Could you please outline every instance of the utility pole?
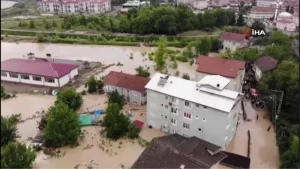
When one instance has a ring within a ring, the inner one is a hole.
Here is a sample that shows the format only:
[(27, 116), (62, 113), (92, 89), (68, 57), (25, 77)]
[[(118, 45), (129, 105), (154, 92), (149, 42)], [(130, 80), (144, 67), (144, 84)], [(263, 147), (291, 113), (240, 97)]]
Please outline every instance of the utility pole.
[(281, 107), (283, 99), (284, 93), (283, 91), (273, 90), (272, 89), (272, 94), (271, 98), (273, 102), (272, 111), (272, 119), (274, 126), (275, 131), (276, 129), (276, 122), (281, 110)]

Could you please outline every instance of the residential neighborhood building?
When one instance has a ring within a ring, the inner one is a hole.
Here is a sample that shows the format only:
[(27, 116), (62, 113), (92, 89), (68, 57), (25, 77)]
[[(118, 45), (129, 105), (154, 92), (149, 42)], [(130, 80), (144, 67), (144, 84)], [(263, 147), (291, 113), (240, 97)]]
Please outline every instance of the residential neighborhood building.
[(71, 64), (54, 63), (46, 59), (44, 60), (38, 59), (40, 60), (22, 59), (10, 59), (5, 61), (1, 62), (1, 81), (13, 82), (34, 85), (50, 87), (58, 88), (64, 86), (73, 80), (78, 74), (78, 69), (79, 65)]
[(111, 0), (40, 0), (42, 1), (38, 1), (39, 11), (43, 13), (65, 14), (72, 14), (87, 13), (92, 14), (103, 13), (111, 11)]
[(229, 9), (230, 5), (230, 0), (211, 0), (209, 6), (210, 9), (220, 8), (225, 9)]
[(125, 73), (121, 72), (110, 71), (105, 77), (104, 80), (104, 86), (103, 88), (105, 92), (111, 92), (115, 90), (116, 90), (120, 93), (119, 94), (123, 95), (127, 102), (133, 103), (139, 105), (146, 104), (147, 100), (147, 94), (145, 86), (149, 81), (150, 79), (143, 77), (138, 76)]
[(263, 7), (275, 7), (276, 5), (277, 0), (256, 0), (256, 6)]
[(276, 9), (276, 7), (269, 7), (259, 6), (256, 6), (252, 7), (252, 8), (250, 12), (249, 17), (253, 19), (269, 19), (274, 17)]
[(194, 9), (206, 9), (208, 6), (208, 0), (180, 0), (176, 1), (177, 3), (177, 5), (182, 4), (186, 5)]
[(156, 73), (146, 86), (147, 90), (147, 123), (151, 128), (159, 129), (164, 132), (173, 134), (177, 133), (186, 137), (190, 137), (194, 136), (224, 148), (226, 148), (234, 136), (236, 131), (238, 116), (241, 110), (241, 106), (240, 102), (243, 96), (241, 93), (225, 89), (225, 88), (231, 80), (208, 75), (208, 79), (197, 82), (183, 79), (178, 77), (168, 76), (160, 73)]
[(255, 73), (255, 77), (258, 82), (262, 77), (263, 73), (274, 70), (277, 66), (278, 62), (279, 61), (270, 56), (264, 56), (262, 57), (261, 57), (255, 61), (254, 62), (253, 70)]
[(229, 84), (225, 86), (225, 89), (241, 92), (242, 91), (242, 87), (243, 81), (245, 74), (245, 62), (241, 61), (228, 59), (224, 59), (219, 57), (199, 56), (196, 61), (196, 63), (198, 66), (196, 70), (196, 81), (200, 81), (208, 75), (219, 75), (224, 77), (230, 80)]
[(128, 12), (130, 9), (135, 8), (139, 9), (148, 5), (150, 5), (150, 1), (141, 1), (143, 2), (139, 1), (135, 0), (136, 1), (128, 1), (122, 5), (122, 9), (120, 9), (120, 13), (124, 14)]
[(219, 38), (220, 41), (222, 41), (223, 49), (221, 51), (223, 52), (227, 50), (229, 48), (233, 53), (236, 49), (240, 48), (243, 48), (251, 46), (251, 42), (250, 41), (246, 39), (244, 34), (229, 32), (224, 32)]
[(277, 15), (275, 23), (276, 23), (276, 28), (280, 29), (281, 30), (292, 32), (296, 31), (296, 27), (299, 26), (299, 20), (296, 20), (299, 18), (297, 14), (292, 15), (292, 14), (287, 12), (283, 12)]
[(132, 166), (131, 169), (157, 169), (162, 168), (177, 169), (207, 169), (212, 168), (225, 158), (227, 157), (227, 154), (221, 151), (221, 147), (215, 145), (201, 139), (194, 137), (186, 138), (180, 135), (176, 134), (154, 138), (139, 157)]

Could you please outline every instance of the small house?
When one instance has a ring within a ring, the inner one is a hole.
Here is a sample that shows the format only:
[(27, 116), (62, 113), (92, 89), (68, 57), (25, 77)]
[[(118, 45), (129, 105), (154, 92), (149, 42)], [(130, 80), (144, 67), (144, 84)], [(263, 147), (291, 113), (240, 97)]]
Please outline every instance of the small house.
[(262, 74), (266, 72), (274, 70), (277, 66), (278, 62), (277, 60), (270, 56), (264, 56), (262, 57), (261, 57), (255, 61), (254, 62), (253, 70), (255, 73), (255, 77), (258, 82), (262, 77)]
[(244, 34), (229, 32), (225, 32), (220, 36), (219, 40), (222, 41), (223, 49), (220, 51), (224, 52), (228, 49), (230, 49), (233, 53), (236, 49), (243, 48), (251, 46), (251, 42), (250, 41), (246, 39)]
[(147, 100), (147, 95), (145, 86), (146, 86), (150, 79), (143, 77), (138, 76), (125, 73), (121, 72), (110, 71), (108, 75), (104, 78), (104, 86), (103, 88), (106, 93), (116, 90), (120, 93), (119, 94), (123, 95), (126, 101), (132, 103), (139, 105), (146, 104)]

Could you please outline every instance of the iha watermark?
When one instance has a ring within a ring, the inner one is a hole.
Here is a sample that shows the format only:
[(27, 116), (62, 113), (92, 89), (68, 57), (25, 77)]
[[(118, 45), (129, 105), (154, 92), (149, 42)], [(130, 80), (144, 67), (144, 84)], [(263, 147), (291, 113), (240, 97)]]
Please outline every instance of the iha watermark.
[(253, 37), (266, 36), (266, 34), (264, 30), (260, 29), (253, 29), (249, 28), (245, 28), (243, 29), (243, 33), (247, 39), (248, 38), (251, 36)]

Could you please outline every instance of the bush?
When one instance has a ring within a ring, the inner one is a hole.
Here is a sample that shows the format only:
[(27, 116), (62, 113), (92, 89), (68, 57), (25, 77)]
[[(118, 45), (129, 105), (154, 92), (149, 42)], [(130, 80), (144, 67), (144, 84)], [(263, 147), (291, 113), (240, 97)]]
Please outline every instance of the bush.
[(16, 116), (4, 117), (1, 114), (1, 147), (6, 145), (10, 142), (14, 142), (17, 138), (18, 137), (17, 132), (17, 124), (18, 118), (17, 120)]
[(190, 76), (186, 73), (184, 73), (182, 77), (183, 79), (190, 80)]
[(67, 89), (59, 92), (57, 98), (56, 103), (57, 105), (60, 101), (61, 102), (65, 104), (70, 108), (74, 110), (78, 110), (81, 106), (83, 102), (83, 100), (81, 94), (78, 93), (74, 90), (76, 89)]
[(177, 55), (176, 60), (183, 62), (188, 62), (188, 58), (184, 56), (178, 56)]
[(108, 103), (115, 103), (119, 106), (118, 107), (122, 109), (125, 103), (125, 100), (123, 95), (120, 95), (118, 91), (117, 90), (113, 90), (115, 91), (108, 93)]
[(131, 123), (128, 128), (128, 130), (127, 137), (131, 139), (134, 139), (139, 137), (139, 132), (140, 134), (141, 129), (135, 126), (134, 123)]
[(83, 95), (86, 95), (86, 93), (87, 95), (86, 90), (84, 90), (80, 93)]

